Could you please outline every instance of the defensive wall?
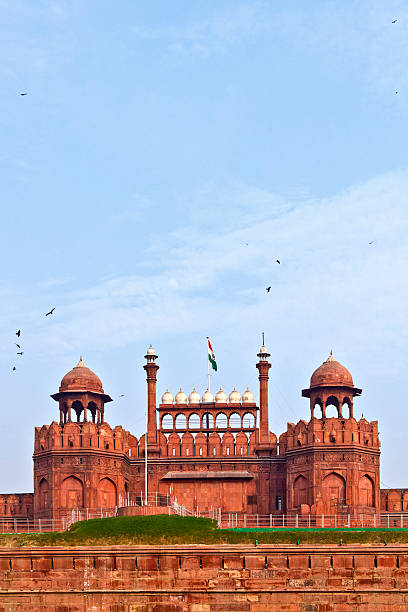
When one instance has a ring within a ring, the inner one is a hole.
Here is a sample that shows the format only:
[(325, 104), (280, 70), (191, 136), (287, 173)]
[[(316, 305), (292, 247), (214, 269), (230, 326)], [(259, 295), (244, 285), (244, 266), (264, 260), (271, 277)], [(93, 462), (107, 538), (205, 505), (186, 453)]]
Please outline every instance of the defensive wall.
[(0, 549), (0, 612), (30, 610), (68, 612), (88, 610), (102, 610), (150, 612), (272, 611), (297, 612), (349, 612), (357, 610), (367, 612), (394, 612), (408, 610), (408, 546), (404, 545), (299, 545), (177, 545), (168, 546), (68, 547), (4, 548)]

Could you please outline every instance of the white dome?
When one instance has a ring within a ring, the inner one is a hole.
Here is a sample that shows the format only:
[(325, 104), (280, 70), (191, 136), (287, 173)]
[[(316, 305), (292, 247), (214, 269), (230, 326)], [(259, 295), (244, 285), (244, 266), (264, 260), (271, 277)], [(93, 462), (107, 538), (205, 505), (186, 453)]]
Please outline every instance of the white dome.
[(243, 394), (242, 397), (242, 402), (245, 403), (255, 403), (255, 399), (254, 396), (248, 387), (247, 388)]
[(202, 403), (209, 403), (214, 402), (214, 397), (212, 393), (207, 389), (204, 393), (201, 399)]
[(224, 391), (223, 391), (221, 387), (220, 389), (216, 395), (215, 398), (216, 403), (227, 403), (228, 398)]
[(162, 395), (161, 402), (163, 404), (173, 404), (173, 398), (174, 400), (172, 393), (167, 389), (165, 393)]
[(240, 403), (241, 399), (241, 398), (240, 394), (236, 391), (235, 386), (233, 390), (230, 394), (229, 397), (229, 403)]
[(179, 392), (176, 394), (175, 399), (175, 403), (178, 404), (187, 404), (187, 397), (185, 393), (183, 392), (181, 388), (180, 388)]
[(151, 344), (147, 350), (147, 355), (156, 355), (154, 348), (153, 348)]
[(196, 391), (195, 387), (191, 393), (190, 392), (189, 399), (189, 403), (192, 404), (196, 404), (200, 403), (200, 394)]

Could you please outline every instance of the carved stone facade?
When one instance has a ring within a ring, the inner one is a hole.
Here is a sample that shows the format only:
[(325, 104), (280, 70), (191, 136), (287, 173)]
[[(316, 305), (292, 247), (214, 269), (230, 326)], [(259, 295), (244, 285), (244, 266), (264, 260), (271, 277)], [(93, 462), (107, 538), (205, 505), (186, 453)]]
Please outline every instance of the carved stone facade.
[[(268, 384), (270, 364), (266, 347), (262, 346), (258, 355), (260, 398), (259, 407), (248, 388), (241, 396), (235, 389), (227, 396), (221, 389), (214, 397), (208, 389), (201, 397), (194, 389), (188, 398), (181, 390), (174, 396), (166, 390), (158, 405), (156, 400), (157, 356), (151, 346), (146, 354), (147, 396), (147, 440), (144, 433), (139, 439), (119, 426), (112, 428), (105, 420), (105, 405), (112, 400), (104, 391), (100, 380), (81, 360), (62, 380), (58, 393), (51, 395), (59, 405), (59, 421), (35, 429), (34, 462), (34, 494), (16, 495), (13, 504), (15, 515), (55, 518), (63, 516), (77, 508), (109, 509), (122, 504), (125, 499), (139, 504), (145, 493), (145, 448), (148, 456), (148, 490), (159, 494), (159, 500), (173, 497), (190, 509), (208, 510), (212, 507), (227, 512), (262, 514), (305, 514), (356, 515), (386, 511), (386, 505), (405, 509), (408, 502), (404, 492), (400, 492), (396, 503), (390, 490), (380, 501), (380, 446), (377, 421), (356, 420), (353, 415), (353, 400), (362, 390), (354, 386), (352, 376), (332, 355), (313, 373), (309, 387), (301, 393), (310, 400), (310, 420), (288, 423), (287, 430), (278, 440), (268, 427)], [(11, 514), (4, 495), (0, 499), (0, 516)], [(326, 416), (331, 405), (336, 412), (335, 418)]]

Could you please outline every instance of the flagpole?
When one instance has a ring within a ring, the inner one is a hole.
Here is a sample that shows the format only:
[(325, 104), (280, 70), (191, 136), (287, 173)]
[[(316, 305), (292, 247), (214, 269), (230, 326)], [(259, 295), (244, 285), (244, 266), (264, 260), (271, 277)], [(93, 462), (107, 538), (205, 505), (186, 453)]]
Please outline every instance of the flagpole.
[(210, 391), (210, 364), (208, 354), (208, 336), (207, 338), (207, 367), (208, 385), (208, 391)]

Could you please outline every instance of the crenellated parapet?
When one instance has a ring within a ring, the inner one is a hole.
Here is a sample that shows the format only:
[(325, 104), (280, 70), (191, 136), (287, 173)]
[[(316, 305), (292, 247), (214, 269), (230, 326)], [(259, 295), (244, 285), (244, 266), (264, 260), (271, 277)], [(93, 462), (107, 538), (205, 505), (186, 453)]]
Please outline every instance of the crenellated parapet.
[(62, 450), (66, 451), (75, 450), (76, 453), (79, 449), (87, 450), (106, 451), (131, 455), (130, 448), (138, 449), (138, 444), (137, 439), (119, 425), (113, 428), (106, 422), (99, 424), (91, 422), (68, 422), (63, 425), (59, 425), (55, 420), (49, 425), (45, 425), (35, 428), (34, 455), (40, 454), (47, 451), (54, 450)]
[[(324, 419), (313, 418), (308, 422), (301, 419), (296, 425), (288, 422), (287, 431), (280, 437), (280, 443), (284, 448), (285, 453), (312, 447), (320, 447), (327, 444), (330, 447), (334, 445), (343, 446), (361, 446), (365, 449), (369, 448), (378, 450), (380, 446), (378, 431), (378, 421), (368, 422), (364, 417), (358, 421), (353, 418), (346, 419), (331, 417)], [(283, 454), (283, 447), (280, 454)]]

